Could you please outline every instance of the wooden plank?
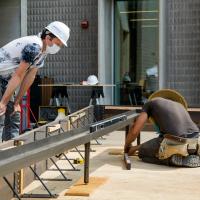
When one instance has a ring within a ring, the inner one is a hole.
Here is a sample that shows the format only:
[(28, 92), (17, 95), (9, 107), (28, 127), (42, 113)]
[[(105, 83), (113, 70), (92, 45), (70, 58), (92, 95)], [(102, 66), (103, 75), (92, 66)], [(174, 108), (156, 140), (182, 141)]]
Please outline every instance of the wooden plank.
[(114, 149), (109, 149), (108, 154), (111, 155), (123, 155), (124, 153), (124, 149), (120, 149), (112, 148)]
[(140, 109), (143, 107), (136, 106), (138, 107), (133, 106), (135, 107), (131, 106), (105, 106), (105, 110), (106, 109), (110, 110), (108, 109), (114, 110), (133, 110)]
[(17, 172), (17, 190), (18, 194), (23, 194), (24, 186), (24, 170), (22, 169), (18, 171)]
[(70, 118), (70, 122), (73, 123), (79, 119), (87, 115), (85, 114), (87, 113), (83, 112), (78, 114), (74, 116), (71, 116)]
[(188, 111), (191, 112), (200, 112), (200, 108), (188, 108)]
[(10, 147), (6, 147), (2, 149), (0, 149), (0, 151), (2, 151), (14, 148), (17, 146), (8, 146)]
[(57, 125), (47, 127), (47, 132), (49, 133), (53, 133), (51, 132), (57, 131), (61, 128), (61, 124), (55, 124)]
[[(109, 149), (108, 154), (111, 155), (124, 155), (124, 149), (119, 149), (115, 148), (117, 149), (114, 148), (113, 149)], [(137, 152), (133, 153), (135, 154), (129, 155), (129, 157), (134, 156), (138, 156), (138, 153)]]
[[(41, 92), (42, 98), (42, 100), (41, 105), (46, 106), (44, 105), (49, 105), (50, 97), (51, 99), (53, 89), (51, 85), (49, 88), (42, 88)], [(41, 79), (42, 84), (47, 84), (52, 85), (53, 83), (53, 79), (51, 78), (45, 77)]]
[(89, 182), (90, 183), (86, 184), (84, 183), (84, 179), (82, 178), (77, 181), (65, 194), (65, 196), (90, 196), (90, 194), (100, 186), (105, 183), (108, 179), (107, 177), (90, 177)]
[[(23, 194), (24, 186), (24, 170), (22, 169), (16, 172), (17, 180), (16, 179), (17, 183), (17, 190), (18, 194)], [(21, 146), (25, 143), (22, 141), (15, 141), (16, 148), (17, 146)]]
[[(138, 109), (142, 109), (142, 106), (105, 106), (105, 109), (122, 110), (131, 110)], [(200, 108), (188, 108), (188, 110), (187, 108), (188, 112), (200, 112)]]
[(104, 84), (92, 85), (88, 85), (74, 84), (69, 84), (71, 83), (67, 84), (63, 83), (64, 84), (40, 84), (37, 86), (44, 87), (113, 87), (116, 85), (112, 84)]
[(6, 148), (14, 146), (14, 140), (10, 140), (2, 143), (0, 143), (0, 150), (2, 150)]
[[(124, 155), (124, 149), (116, 149), (112, 148), (114, 149), (110, 149), (108, 153), (110, 155)], [(139, 155), (136, 153), (132, 155), (129, 156), (135, 156)]]
[[(70, 120), (67, 120), (66, 125), (67, 126), (63, 128), (69, 130), (71, 129), (71, 123), (73, 123), (79, 119), (87, 115), (86, 114), (85, 112), (81, 112), (83, 113), (79, 113), (74, 116), (69, 116)], [(60, 128), (61, 130), (61, 124), (55, 124), (55, 125), (47, 127), (47, 131), (48, 133), (52, 133), (59, 130)]]
[(70, 87), (113, 87), (116, 85), (112, 84), (103, 84), (91, 85), (87, 85), (75, 84), (71, 84), (67, 85), (69, 84), (64, 84), (65, 86)]
[[(120, 155), (124, 155), (124, 149), (111, 148), (110, 150), (109, 148), (108, 154), (111, 155), (116, 156)], [(135, 154), (129, 155), (129, 157), (134, 156), (138, 156), (138, 153), (137, 152), (133, 153)]]

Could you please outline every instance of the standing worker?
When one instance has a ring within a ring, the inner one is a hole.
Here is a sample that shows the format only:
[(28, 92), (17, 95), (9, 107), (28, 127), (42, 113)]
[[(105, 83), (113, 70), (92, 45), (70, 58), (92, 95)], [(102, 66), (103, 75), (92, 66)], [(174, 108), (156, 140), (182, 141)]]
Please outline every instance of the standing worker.
[[(35, 78), (35, 76), (39, 68), (43, 67), (44, 61), (48, 54), (56, 54), (60, 50), (63, 45), (66, 46), (70, 35), (70, 30), (68, 26), (63, 23), (58, 21), (54, 21), (47, 26), (39, 35), (35, 35), (23, 37), (12, 41), (1, 48), (0, 49), (0, 98), (1, 96), (0, 105), (0, 125), (4, 126), (2, 136), (2, 141), (6, 141), (10, 139), (19, 135), (20, 113), (20, 108), (19, 104), (22, 97), (32, 84)], [(15, 94), (15, 90), (19, 87), (19, 90), (17, 94)]]
[[(124, 151), (130, 155), (131, 155), (138, 151), (139, 157), (145, 162), (157, 164), (171, 165), (183, 167), (200, 167), (200, 146), (198, 141), (199, 135), (199, 129), (196, 125), (191, 119), (188, 112), (186, 110), (180, 103), (170, 100), (159, 97), (153, 99), (149, 101), (143, 106), (142, 111), (130, 129), (126, 139)], [(159, 129), (159, 137), (150, 140), (140, 145), (136, 146), (131, 146), (131, 143), (136, 139), (143, 127), (145, 123), (150, 116), (153, 119), (156, 125)]]

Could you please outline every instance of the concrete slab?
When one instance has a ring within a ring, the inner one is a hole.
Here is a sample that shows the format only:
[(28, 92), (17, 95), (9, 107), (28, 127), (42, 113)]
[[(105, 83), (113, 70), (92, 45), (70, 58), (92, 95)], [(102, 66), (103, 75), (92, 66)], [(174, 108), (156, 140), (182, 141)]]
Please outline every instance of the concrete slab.
[[(122, 155), (109, 155), (110, 149), (117, 148), (122, 148), (124, 144), (124, 132), (120, 131), (116, 131), (106, 136), (106, 140), (101, 140), (104, 145), (95, 145), (91, 147), (97, 150), (91, 154), (90, 167), (90, 176), (107, 177), (108, 179), (105, 183), (99, 187), (88, 197), (74, 197), (64, 196), (65, 192), (79, 179), (83, 176), (83, 170), (76, 172), (66, 172), (65, 174), (69, 176), (69, 178), (73, 178), (73, 182), (48, 182), (47, 184), (51, 191), (59, 194), (60, 195), (57, 200), (109, 200), (113, 199), (118, 200), (153, 200), (151, 199), (160, 200), (200, 200), (200, 168), (181, 168), (162, 166), (152, 164), (144, 163), (134, 156), (130, 158), (132, 163), (132, 170), (126, 170), (122, 159)], [(26, 192), (41, 192), (45, 193), (44, 189), (36, 181), (27, 188), (26, 187)], [(142, 142), (157, 136), (152, 132), (142, 132), (141, 138)], [(51, 176), (60, 177), (58, 172), (51, 172), (47, 171), (43, 176)], [(66, 167), (66, 163), (62, 161), (58, 161), (59, 166)], [(77, 156), (77, 153), (70, 153), (69, 157)], [(77, 166), (82, 169), (83, 165)], [(36, 199), (40, 200), (44, 199)]]

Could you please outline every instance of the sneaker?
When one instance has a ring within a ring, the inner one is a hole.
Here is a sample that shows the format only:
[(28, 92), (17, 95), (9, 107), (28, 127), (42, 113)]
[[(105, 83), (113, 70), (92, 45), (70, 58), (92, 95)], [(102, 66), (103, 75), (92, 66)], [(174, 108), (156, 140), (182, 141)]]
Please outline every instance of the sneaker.
[(178, 154), (174, 155), (171, 157), (170, 162), (172, 165), (186, 167), (194, 168), (196, 167), (200, 167), (200, 156), (196, 155), (190, 155), (185, 157), (180, 155), (176, 155)]

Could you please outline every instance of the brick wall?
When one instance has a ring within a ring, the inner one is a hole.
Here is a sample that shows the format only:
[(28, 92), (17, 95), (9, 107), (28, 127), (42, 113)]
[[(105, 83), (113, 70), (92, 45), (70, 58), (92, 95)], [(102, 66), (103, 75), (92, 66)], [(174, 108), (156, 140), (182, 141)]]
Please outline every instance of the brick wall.
[[(97, 59), (98, 51), (98, 1), (96, 0), (28, 0), (28, 34), (36, 34), (42, 30), (42, 28), (52, 21), (58, 20), (68, 24), (71, 30), (71, 35), (68, 43), (68, 47), (61, 50), (58, 54), (54, 55), (49, 55), (45, 64), (44, 68), (40, 70), (40, 74), (43, 75), (54, 78), (56, 83), (69, 82), (74, 82), (78, 83), (79, 81), (84, 80), (91, 74), (98, 74), (98, 57)], [(91, 89), (86, 89), (74, 88), (68, 90), (70, 100), (70, 104), (73, 110), (76, 110), (80, 108), (84, 107), (89, 104), (90, 93)], [(84, 30), (80, 26), (80, 24), (83, 19), (87, 19), (89, 22), (89, 28)]]
[(178, 90), (186, 99), (190, 106), (194, 106), (196, 107), (200, 106), (200, 42), (200, 0), (194, 0), (190, 1), (186, 0), (167, 0), (167, 20), (167, 56), (167, 74), (166, 72), (167, 80), (167, 86), (174, 89)]

